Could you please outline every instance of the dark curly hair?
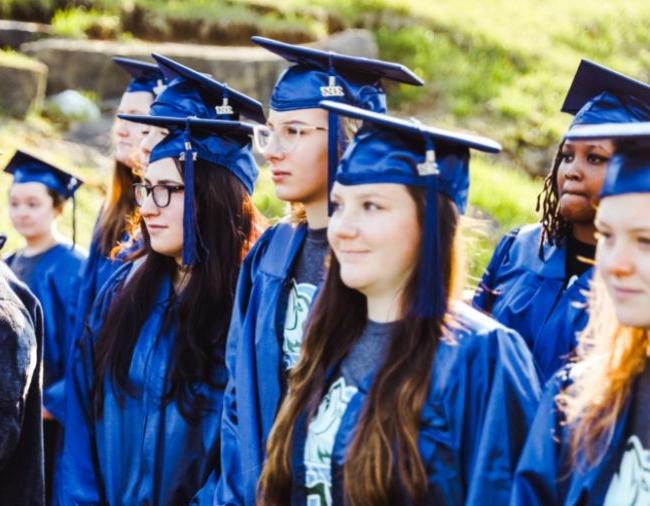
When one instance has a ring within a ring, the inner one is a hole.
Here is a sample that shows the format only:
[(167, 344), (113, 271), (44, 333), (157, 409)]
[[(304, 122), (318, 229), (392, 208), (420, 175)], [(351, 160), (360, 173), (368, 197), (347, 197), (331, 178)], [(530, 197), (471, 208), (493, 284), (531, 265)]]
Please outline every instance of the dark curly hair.
[(564, 144), (563, 140), (559, 145), (555, 155), (552, 167), (545, 179), (543, 187), (537, 198), (536, 211), (538, 212), (542, 211), (542, 216), (540, 222), (542, 229), (538, 253), (541, 260), (544, 261), (543, 250), (544, 244), (557, 245), (567, 237), (571, 230), (570, 223), (561, 216), (559, 209), (559, 194), (557, 184), (557, 175), (559, 167), (562, 161), (562, 151)]

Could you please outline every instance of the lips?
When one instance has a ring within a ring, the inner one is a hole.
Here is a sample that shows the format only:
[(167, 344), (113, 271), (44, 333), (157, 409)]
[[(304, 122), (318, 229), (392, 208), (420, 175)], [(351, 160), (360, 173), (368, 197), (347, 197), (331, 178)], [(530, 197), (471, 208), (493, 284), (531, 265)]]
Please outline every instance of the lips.
[(151, 233), (159, 232), (160, 231), (167, 228), (167, 226), (156, 224), (146, 223), (145, 221), (147, 228), (147, 230)]
[(614, 296), (617, 300), (625, 300), (634, 297), (643, 293), (643, 290), (629, 287), (617, 286), (612, 286), (612, 292)]

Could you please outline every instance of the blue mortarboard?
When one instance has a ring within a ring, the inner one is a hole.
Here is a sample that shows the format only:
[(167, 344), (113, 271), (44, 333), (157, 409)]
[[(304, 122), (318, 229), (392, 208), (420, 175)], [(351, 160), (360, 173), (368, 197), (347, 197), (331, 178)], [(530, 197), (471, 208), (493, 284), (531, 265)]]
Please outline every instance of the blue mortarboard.
[(575, 75), (561, 110), (576, 116), (570, 126), (605, 123), (624, 123), (650, 120), (650, 86), (641, 82), (588, 60), (582, 60)]
[[(59, 194), (64, 199), (72, 198), (74, 207), (77, 207), (73, 197), (75, 193), (83, 183), (83, 181), (65, 171), (30, 154), (23, 151), (17, 150), (4, 169), (3, 171), (12, 175), (14, 183), (26, 183), (35, 182), (40, 183)], [(76, 242), (76, 210), (73, 208), (73, 243)]]
[(162, 73), (156, 64), (136, 60), (120, 57), (113, 57), (113, 61), (131, 75), (132, 79), (128, 85), (126, 91), (129, 92), (138, 92), (142, 91), (150, 93), (157, 97), (165, 88), (165, 79)]
[(607, 138), (616, 141), (616, 151), (608, 165), (601, 192), (601, 198), (628, 193), (643, 193), (650, 192), (650, 122), (637, 122), (633, 123), (604, 124), (582, 127), (568, 133), (567, 138), (578, 140), (586, 140)]
[(258, 169), (251, 151), (251, 137), (253, 130), (252, 125), (237, 121), (190, 118), (143, 116), (130, 117), (133, 121), (165, 128), (170, 131), (169, 135), (154, 147), (150, 156), (150, 163), (166, 158), (174, 158), (182, 161), (184, 165), (184, 226), (183, 261), (185, 265), (193, 265), (199, 256), (198, 248), (203, 246), (197, 230), (196, 223), (194, 195), (194, 160), (200, 159), (222, 166), (239, 179), (248, 193), (252, 194), (258, 173)]
[[(294, 64), (281, 75), (274, 87), (269, 106), (276, 111), (317, 108), (321, 100), (328, 99), (379, 112), (386, 112), (386, 96), (380, 80), (385, 79), (419, 86), (423, 85), (423, 80), (405, 66), (396, 63), (346, 55), (286, 43), (254, 35), (252, 41)], [(344, 136), (339, 132), (340, 126), (336, 115), (329, 115), (328, 135), (329, 146), (328, 157), (328, 167), (330, 190), (338, 160), (338, 150), (343, 147)]]
[(461, 212), (465, 210), (468, 194), (470, 148), (495, 154), (502, 149), (499, 144), (487, 138), (453, 132), (423, 125), (415, 121), (401, 119), (336, 102), (324, 101), (321, 106), (332, 112), (364, 121), (363, 126), (348, 147), (338, 166), (335, 180), (344, 185), (391, 183), (420, 186), (426, 190), (426, 212), (423, 234), (417, 296), (415, 311), (420, 316), (428, 317), (441, 316), (446, 309), (446, 295), (443, 290), (439, 257), (437, 204), (438, 193), (444, 193), (454, 202)]
[(150, 114), (157, 116), (166, 116), (183, 117), (194, 116), (207, 119), (239, 120), (241, 115), (253, 120), (262, 123), (266, 121), (262, 105), (260, 102), (224, 84), (217, 81), (208, 75), (194, 70), (171, 59), (158, 54), (152, 54), (168, 83), (168, 87), (162, 95), (152, 104)]

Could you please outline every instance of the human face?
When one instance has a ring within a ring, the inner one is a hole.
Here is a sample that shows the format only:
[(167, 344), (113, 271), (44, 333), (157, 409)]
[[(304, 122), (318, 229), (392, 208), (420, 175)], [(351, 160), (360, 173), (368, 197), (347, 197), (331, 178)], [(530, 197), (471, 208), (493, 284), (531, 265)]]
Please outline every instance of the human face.
[(48, 193), (46, 186), (38, 182), (16, 183), (9, 188), (9, 216), (12, 224), (18, 233), (28, 240), (38, 239), (53, 233), (53, 226), (61, 211), (54, 208), (52, 197)]
[(398, 184), (373, 184), (345, 186), (335, 182), (331, 195), (334, 211), (328, 226), (328, 240), (339, 263), (342, 281), (347, 286), (359, 291), (368, 297), (399, 297), (417, 261), (421, 234), (418, 222), (416, 203), (405, 186)]
[(592, 223), (594, 219), (598, 198), (603, 182), (606, 167), (614, 151), (614, 146), (611, 140), (605, 139), (603, 140), (577, 141), (565, 140), (561, 152), (561, 160), (557, 173), (557, 183), (559, 203), (559, 212), (564, 219), (571, 223)]
[[(277, 197), (285, 201), (307, 204), (327, 200), (327, 132), (323, 130), (309, 129), (302, 133), (299, 140), (291, 150), (282, 149), (277, 142), (273, 142), (264, 152), (264, 156), (270, 166)], [(320, 109), (304, 109), (292, 111), (270, 111), (267, 124), (272, 131), (285, 126), (314, 126), (327, 129), (327, 111)]]
[[(184, 206), (183, 191), (171, 193), (169, 203), (166, 207), (160, 208), (155, 204), (151, 193), (145, 198), (140, 210), (150, 238), (150, 243), (153, 250), (163, 255), (174, 257), (179, 263), (182, 257), (183, 241), (183, 216)], [(169, 185), (184, 185), (176, 165), (171, 158), (164, 158), (149, 165), (145, 171), (144, 183), (150, 185), (164, 184)]]
[[(115, 122), (114, 133), (115, 155), (117, 160), (122, 163), (133, 169), (137, 169), (141, 156), (139, 152), (141, 143), (144, 136), (145, 127), (141, 124), (123, 120), (116, 118)], [(118, 114), (147, 115), (154, 96), (150, 93), (141, 91), (139, 92), (127, 92), (123, 94), (118, 109)]]
[(145, 170), (149, 162), (150, 155), (154, 147), (166, 137), (169, 133), (169, 129), (153, 126), (145, 126), (143, 132), (143, 138), (140, 144), (140, 165)]
[(596, 266), (605, 282), (609, 294), (614, 304), (618, 320), (622, 325), (650, 329), (650, 193), (640, 193), (613, 196), (604, 198), (599, 205), (596, 220), (598, 239), (596, 258)]

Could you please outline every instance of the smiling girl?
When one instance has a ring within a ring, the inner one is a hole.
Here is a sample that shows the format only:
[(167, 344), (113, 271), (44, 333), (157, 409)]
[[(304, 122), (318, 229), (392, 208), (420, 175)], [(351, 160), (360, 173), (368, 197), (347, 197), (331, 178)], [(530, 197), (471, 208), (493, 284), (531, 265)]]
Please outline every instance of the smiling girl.
[(333, 254), (328, 273), (306, 331), (301, 357), (289, 377), (288, 390), (267, 444), (268, 455), (259, 483), (259, 505), (479, 504), (488, 498), (497, 505), (508, 501), (512, 473), (535, 408), (539, 389), (531, 357), (520, 336), (457, 300), (462, 268), (456, 240), (459, 212), (466, 208), (470, 148), (496, 153), (500, 146), (489, 139), (458, 134), (332, 102), (322, 102), (330, 110), (365, 121), (342, 158), (332, 192), (333, 211), (327, 231)]
[[(511, 231), (499, 243), (479, 285), (473, 301), (474, 306), (491, 314), (495, 319), (517, 331), (524, 338), (532, 352), (544, 383), (565, 362), (576, 345), (576, 334), (586, 326), (585, 296), (591, 277), (596, 240), (593, 220), (606, 167), (614, 151), (614, 143), (609, 139), (564, 140), (559, 147), (552, 169), (546, 179), (540, 198), (543, 215), (540, 223)], [(570, 131), (589, 125), (614, 122), (644, 121), (650, 119), (650, 86), (634, 80), (588, 61), (582, 60), (561, 110), (575, 115)]]
[(580, 337), (576, 361), (549, 382), (517, 470), (512, 505), (551, 505), (602, 504), (606, 506), (642, 506), (650, 503), (650, 410), (650, 188), (650, 123), (591, 126), (569, 134), (575, 141), (588, 142), (603, 138), (617, 139), (617, 151), (607, 170), (595, 221), (597, 231), (596, 274), (589, 302), (589, 323)]

